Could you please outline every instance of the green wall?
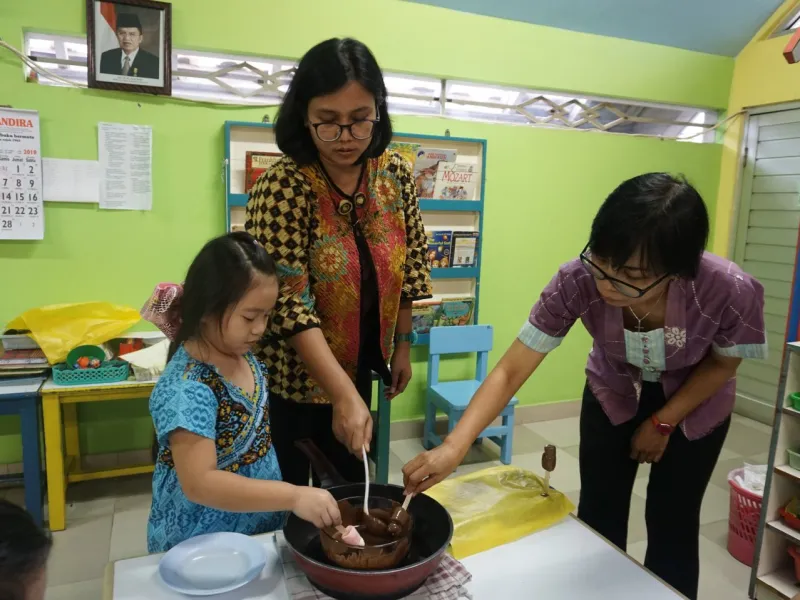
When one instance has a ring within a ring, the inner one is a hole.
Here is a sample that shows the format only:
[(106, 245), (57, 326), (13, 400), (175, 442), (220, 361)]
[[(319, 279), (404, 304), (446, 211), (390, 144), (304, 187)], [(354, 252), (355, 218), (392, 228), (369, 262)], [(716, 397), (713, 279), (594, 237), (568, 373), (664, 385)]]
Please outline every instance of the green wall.
[[(0, 49), (0, 103), (41, 111), (43, 156), (96, 159), (97, 121), (152, 125), (154, 133), (154, 211), (145, 213), (101, 211), (89, 206), (47, 204), (44, 242), (5, 242), (0, 245), (0, 324), (33, 305), (100, 299), (139, 307), (156, 282), (179, 279), (203, 242), (224, 230), (224, 195), (221, 174), (224, 120), (261, 120), (264, 109), (217, 108), (185, 102), (105, 92), (46, 87), (24, 82), (19, 61)], [(386, 70), (509, 83), (531, 88), (573, 90), (595, 95), (626, 97), (724, 108), (733, 62), (727, 58), (462, 14), (396, 0), (280, 1), (242, 0), (222, 2), (177, 0), (173, 3), (174, 46), (296, 58), (318, 40), (335, 35), (354, 35), (369, 43)], [(596, 133), (485, 124), (400, 116), (394, 120), (399, 131), (483, 138), (488, 139), (481, 322), (496, 326), (496, 360), (518, 331), (540, 290), (560, 264), (575, 256), (585, 243), (591, 218), (606, 194), (624, 178), (652, 169), (683, 172), (699, 187), (714, 214), (721, 147)], [(148, 446), (150, 425), (145, 401), (81, 408), (81, 437), (87, 452), (113, 452)], [(0, 37), (21, 48), (24, 29), (72, 34), (84, 31), (83, 0), (4, 0), (0, 5)], [(590, 341), (583, 330), (570, 337), (518, 396), (526, 404), (578, 398), (582, 385), (582, 369)], [(393, 418), (400, 420), (422, 415), (426, 355), (418, 350), (411, 390), (393, 403)], [(20, 460), (18, 424), (14, 418), (0, 419), (0, 463)], [(444, 374), (467, 375), (465, 361), (450, 362)]]

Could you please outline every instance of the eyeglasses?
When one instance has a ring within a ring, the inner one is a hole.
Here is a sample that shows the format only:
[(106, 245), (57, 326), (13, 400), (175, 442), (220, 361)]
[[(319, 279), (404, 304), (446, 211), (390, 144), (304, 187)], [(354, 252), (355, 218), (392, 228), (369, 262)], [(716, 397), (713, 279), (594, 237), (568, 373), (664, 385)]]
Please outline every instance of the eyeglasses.
[(326, 123), (311, 123), (319, 140), (325, 142), (333, 142), (339, 140), (344, 130), (347, 129), (352, 137), (357, 140), (363, 140), (368, 139), (372, 136), (375, 125), (381, 120), (378, 118), (374, 119), (369, 119), (357, 120), (350, 124)]
[(664, 275), (648, 286), (644, 288), (640, 288), (613, 277), (604, 272), (603, 270), (590, 260), (591, 253), (589, 251), (588, 244), (581, 253), (580, 258), (583, 265), (592, 276), (598, 280), (608, 280), (616, 290), (626, 297), (635, 298), (640, 298), (666, 279), (669, 275)]

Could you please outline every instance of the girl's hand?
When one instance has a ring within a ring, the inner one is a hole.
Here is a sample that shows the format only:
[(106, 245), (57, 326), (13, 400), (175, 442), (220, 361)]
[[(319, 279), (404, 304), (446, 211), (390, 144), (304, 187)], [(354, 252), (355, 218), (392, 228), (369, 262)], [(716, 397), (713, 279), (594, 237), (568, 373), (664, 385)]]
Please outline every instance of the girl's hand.
[(412, 376), (412, 370), (410, 358), (410, 343), (404, 342), (396, 345), (391, 361), (390, 366), (392, 381), (391, 387), (386, 390), (386, 399), (391, 400), (404, 392)]
[(669, 436), (661, 435), (649, 418), (641, 424), (632, 438), (631, 451), (631, 458), (641, 463), (656, 463), (660, 461), (667, 446), (669, 441)]
[(406, 495), (421, 493), (443, 480), (453, 472), (460, 463), (466, 452), (446, 440), (443, 444), (432, 450), (419, 454), (402, 468)]
[(292, 512), (301, 518), (312, 523), (319, 528), (336, 526), (341, 524), (341, 516), (339, 508), (334, 498), (327, 490), (311, 487), (297, 486)]

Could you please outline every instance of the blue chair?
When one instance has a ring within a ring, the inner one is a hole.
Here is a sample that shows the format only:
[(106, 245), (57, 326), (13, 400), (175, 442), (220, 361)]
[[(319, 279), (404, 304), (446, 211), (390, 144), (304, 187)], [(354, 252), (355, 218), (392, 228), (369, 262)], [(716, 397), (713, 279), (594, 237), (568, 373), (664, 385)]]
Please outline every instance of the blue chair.
[[(487, 375), (488, 365), (488, 352), (493, 348), (493, 327), (484, 325), (468, 326), (437, 327), (431, 329), (430, 336), (428, 370), (428, 384), (423, 445), (428, 449), (441, 444), (442, 440), (435, 432), (437, 410), (443, 411), (448, 419), (448, 433), (452, 431), (463, 414), (475, 393)], [(495, 442), (501, 448), (501, 461), (507, 465), (511, 463), (514, 425), (514, 408), (519, 402), (513, 397), (501, 413), (502, 424), (498, 426), (490, 426), (480, 434), (479, 439), (488, 438)], [(476, 379), (445, 382), (439, 382), (440, 356), (466, 353), (477, 353)]]

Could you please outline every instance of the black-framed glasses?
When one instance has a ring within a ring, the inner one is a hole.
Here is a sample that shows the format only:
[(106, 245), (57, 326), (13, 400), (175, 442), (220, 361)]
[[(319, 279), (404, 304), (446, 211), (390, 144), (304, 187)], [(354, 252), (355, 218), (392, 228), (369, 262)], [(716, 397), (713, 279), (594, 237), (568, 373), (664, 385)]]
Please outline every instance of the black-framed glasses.
[(625, 282), (609, 275), (593, 262), (590, 258), (589, 246), (587, 245), (581, 253), (580, 258), (583, 265), (592, 276), (598, 280), (608, 280), (616, 290), (627, 297), (634, 298), (640, 298), (666, 279), (669, 275), (664, 275), (645, 288), (640, 288)]
[(333, 142), (339, 140), (344, 130), (347, 129), (352, 137), (357, 140), (363, 140), (368, 139), (372, 136), (375, 126), (381, 119), (378, 118), (374, 119), (365, 119), (357, 120), (349, 124), (342, 124), (326, 122), (316, 123), (310, 123), (320, 141), (327, 142)]

